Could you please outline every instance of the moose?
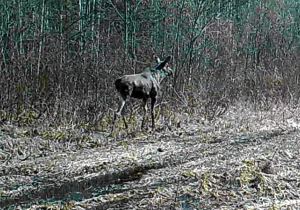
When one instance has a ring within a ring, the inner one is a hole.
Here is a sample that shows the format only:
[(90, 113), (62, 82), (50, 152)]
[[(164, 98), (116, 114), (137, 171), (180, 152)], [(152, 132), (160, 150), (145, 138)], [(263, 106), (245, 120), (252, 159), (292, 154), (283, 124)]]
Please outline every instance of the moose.
[[(155, 129), (154, 109), (157, 98), (158, 93), (160, 90), (160, 85), (164, 78), (168, 77), (173, 75), (173, 71), (168, 65), (169, 61), (171, 60), (171, 56), (167, 56), (162, 62), (159, 57), (155, 56), (157, 64), (154, 68), (148, 67), (143, 72), (139, 74), (127, 75), (122, 76), (115, 80), (115, 86), (119, 96), (121, 100), (118, 108), (114, 114), (112, 131), (114, 130), (116, 118), (121, 116), (122, 111), (128, 98), (133, 97), (131, 98), (142, 99), (143, 118), (142, 120), (141, 129), (144, 129), (145, 118), (147, 111), (147, 102), (150, 97), (151, 99), (151, 109), (152, 127), (152, 131), (156, 130)], [(124, 123), (126, 130), (128, 127), (124, 115), (123, 118)]]

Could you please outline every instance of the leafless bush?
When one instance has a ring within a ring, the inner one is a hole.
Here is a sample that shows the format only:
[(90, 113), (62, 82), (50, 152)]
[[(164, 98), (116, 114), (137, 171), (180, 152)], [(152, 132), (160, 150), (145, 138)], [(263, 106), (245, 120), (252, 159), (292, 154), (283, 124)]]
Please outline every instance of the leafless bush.
[[(35, 34), (32, 40), (23, 40), (23, 52), (19, 53), (20, 46), (12, 39), (13, 31), (9, 31), (7, 36), (3, 38), (3, 45), (7, 53), (1, 65), (1, 74), (0, 81), (2, 91), (0, 97), (0, 109), (4, 111), (4, 119), (24, 114), (29, 110), (34, 111), (36, 115), (53, 122), (88, 122), (94, 125), (103, 117), (116, 108), (113, 85), (114, 79), (121, 75), (141, 72), (147, 66), (151, 65), (152, 54), (157, 54), (161, 56), (172, 53), (174, 60), (171, 65), (175, 68), (174, 80), (168, 84), (162, 100), (168, 103), (169, 109), (181, 109), (186, 112), (195, 112), (204, 114), (209, 118), (213, 118), (225, 112), (228, 106), (237, 101), (246, 101), (267, 109), (274, 103), (282, 102), (286, 103), (297, 102), (300, 94), (299, 87), (298, 55), (299, 51), (291, 36), (281, 34), (285, 24), (294, 24), (287, 19), (278, 19), (277, 14), (270, 9), (262, 7), (255, 7), (254, 13), (242, 25), (232, 20), (218, 19), (206, 16), (204, 5), (197, 3), (197, 11), (185, 4), (178, 8), (169, 8), (167, 4), (163, 4), (164, 9), (178, 15), (183, 11), (187, 12), (191, 18), (181, 17), (180, 27), (191, 25), (200, 29), (187, 31), (184, 39), (179, 39), (167, 29), (159, 46), (152, 43), (153, 37), (150, 29), (156, 26), (155, 30), (176, 24), (179, 20), (172, 16), (161, 18), (159, 27), (154, 20), (138, 19), (143, 14), (138, 9), (136, 19), (141, 22), (140, 30), (131, 35), (132, 41), (123, 44), (122, 30), (126, 28), (115, 9), (122, 11), (126, 9), (125, 4), (117, 3), (115, 5), (105, 4), (106, 10), (102, 11), (106, 16), (100, 26), (91, 21), (90, 25), (100, 31), (90, 40), (81, 41), (67, 32), (59, 35), (47, 31)], [(253, 29), (254, 25), (263, 21), (270, 22), (269, 31), (264, 30), (263, 26)], [(202, 18), (206, 20), (205, 24), (199, 26), (198, 21)], [(146, 8), (150, 8), (149, 2), (145, 2), (141, 5)], [(261, 13), (265, 14), (264, 19), (259, 19)], [(139, 45), (132, 43), (139, 38)], [(75, 30), (66, 20), (65, 24)], [(114, 20), (116, 24), (111, 24), (110, 20)]]

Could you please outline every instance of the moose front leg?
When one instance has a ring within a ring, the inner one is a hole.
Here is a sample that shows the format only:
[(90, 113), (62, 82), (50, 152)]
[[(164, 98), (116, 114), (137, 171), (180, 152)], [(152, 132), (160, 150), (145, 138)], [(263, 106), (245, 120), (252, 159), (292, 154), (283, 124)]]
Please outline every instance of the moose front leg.
[(152, 131), (156, 130), (155, 129), (155, 118), (154, 113), (155, 115), (154, 107), (156, 102), (156, 98), (154, 97), (152, 98), (151, 99), (151, 112), (152, 126)]

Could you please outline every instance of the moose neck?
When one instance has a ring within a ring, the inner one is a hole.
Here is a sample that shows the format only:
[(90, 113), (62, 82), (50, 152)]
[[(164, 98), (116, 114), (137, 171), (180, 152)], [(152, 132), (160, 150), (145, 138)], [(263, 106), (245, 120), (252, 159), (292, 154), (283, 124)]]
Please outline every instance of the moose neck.
[(151, 74), (151, 78), (155, 86), (159, 89), (160, 89), (160, 84), (163, 79), (163, 76), (162, 78), (159, 72), (154, 72)]

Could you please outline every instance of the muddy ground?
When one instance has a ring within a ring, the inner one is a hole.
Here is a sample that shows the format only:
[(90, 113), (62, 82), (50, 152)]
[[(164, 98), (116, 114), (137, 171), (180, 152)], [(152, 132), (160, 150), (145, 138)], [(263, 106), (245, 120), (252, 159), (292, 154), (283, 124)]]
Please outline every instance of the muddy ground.
[(110, 137), (108, 132), (95, 131), (91, 132), (80, 128), (64, 126), (54, 128), (26, 127), (5, 123), (1, 125), (0, 140), (0, 209), (186, 209), (298, 209), (300, 205), (299, 190), (300, 184), (299, 143), (300, 109), (294, 107), (278, 106), (266, 111), (256, 110), (245, 105), (232, 107), (222, 116), (210, 122), (198, 116), (181, 115), (174, 124), (158, 121), (160, 129), (155, 134), (135, 132)]

